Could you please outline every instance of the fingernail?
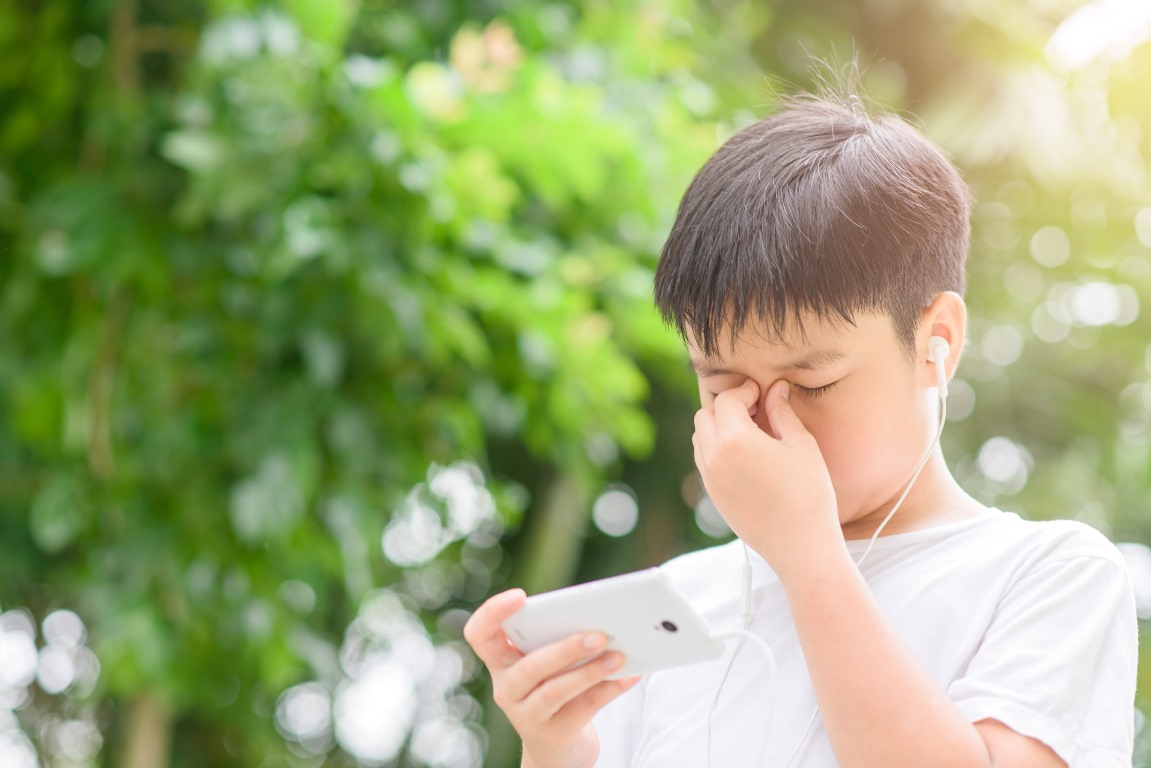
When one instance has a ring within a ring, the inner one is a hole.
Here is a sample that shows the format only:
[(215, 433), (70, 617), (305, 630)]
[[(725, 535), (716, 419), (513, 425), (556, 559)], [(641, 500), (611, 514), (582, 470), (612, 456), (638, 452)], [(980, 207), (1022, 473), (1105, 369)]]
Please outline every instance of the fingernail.
[(781, 386), (781, 396), (784, 400), (788, 400), (790, 391), (790, 385), (788, 381), (784, 380)]
[(584, 647), (589, 650), (598, 650), (606, 645), (606, 637), (601, 634), (591, 634), (586, 637), (583, 642)]
[(610, 671), (615, 670), (623, 666), (624, 660), (619, 654), (612, 654), (604, 659), (603, 664), (604, 668)]

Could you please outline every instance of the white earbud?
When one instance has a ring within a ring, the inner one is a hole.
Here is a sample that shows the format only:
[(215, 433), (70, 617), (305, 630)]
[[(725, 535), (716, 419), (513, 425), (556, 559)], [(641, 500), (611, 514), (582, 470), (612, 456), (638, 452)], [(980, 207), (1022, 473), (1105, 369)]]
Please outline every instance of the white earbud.
[(928, 341), (928, 355), (927, 359), (935, 364), (936, 376), (940, 397), (947, 398), (947, 382), (946, 361), (950, 352), (950, 346), (946, 339), (939, 336), (931, 336)]

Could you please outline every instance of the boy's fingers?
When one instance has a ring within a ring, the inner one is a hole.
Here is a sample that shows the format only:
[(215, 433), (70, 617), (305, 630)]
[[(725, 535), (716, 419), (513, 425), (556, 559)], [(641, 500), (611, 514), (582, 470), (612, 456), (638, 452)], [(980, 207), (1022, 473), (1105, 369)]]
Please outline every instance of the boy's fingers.
[(524, 699), (546, 680), (575, 664), (603, 652), (608, 642), (607, 637), (601, 632), (577, 634), (538, 649), (525, 656), (508, 669), (500, 683), (502, 696), (511, 701), (519, 701)]
[(752, 422), (751, 415), (757, 405), (760, 394), (759, 387), (754, 380), (749, 378), (739, 387), (722, 392), (716, 396), (714, 408), (717, 430), (727, 430), (741, 428)]
[(591, 688), (565, 705), (554, 717), (553, 722), (565, 729), (575, 730), (584, 726), (606, 705), (633, 687), (640, 681), (640, 676), (615, 680), (605, 681)]
[(581, 666), (558, 675), (540, 685), (530, 692), (525, 702), (531, 710), (533, 719), (540, 723), (550, 719), (560, 710), (579, 695), (604, 681), (606, 677), (623, 665), (625, 660), (621, 653), (612, 652)]
[(713, 407), (702, 407), (696, 411), (694, 418), (694, 426), (697, 434), (710, 434), (714, 432), (715, 428), (715, 413)]
[(707, 451), (713, 443), (716, 429), (714, 412), (712, 408), (708, 407), (699, 409), (695, 414), (694, 421), (693, 445), (698, 453)]
[(510, 644), (500, 624), (523, 606), (526, 596), (522, 589), (512, 589), (491, 597), (473, 613), (464, 628), (464, 637), (480, 659), (492, 670), (504, 669), (511, 666), (524, 656)]
[(790, 386), (786, 380), (779, 380), (768, 392), (765, 405), (771, 430), (781, 440), (808, 433), (806, 429), (792, 408), (789, 400)]

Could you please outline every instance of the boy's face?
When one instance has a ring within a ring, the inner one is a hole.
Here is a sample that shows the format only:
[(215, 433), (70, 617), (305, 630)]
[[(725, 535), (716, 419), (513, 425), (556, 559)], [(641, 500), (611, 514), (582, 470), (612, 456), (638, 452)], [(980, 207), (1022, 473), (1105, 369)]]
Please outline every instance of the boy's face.
[(850, 539), (857, 521), (862, 529), (872, 519), (882, 519), (909, 480), (934, 435), (936, 412), (930, 405), (937, 392), (930, 385), (928, 364), (913, 363), (897, 338), (891, 320), (884, 314), (859, 314), (855, 325), (827, 323), (805, 318), (805, 335), (785, 334), (783, 342), (768, 342), (755, 326), (746, 327), (732, 346), (730, 335), (720, 339), (718, 357), (704, 358), (694, 343), (689, 343), (689, 354), (698, 379), (702, 405), (711, 406), (717, 393), (740, 386), (749, 377), (759, 385), (760, 399), (749, 414), (761, 429), (771, 435), (764, 404), (767, 391), (780, 377), (791, 383), (790, 403), (800, 420), (817, 441), (836, 493), (840, 523)]

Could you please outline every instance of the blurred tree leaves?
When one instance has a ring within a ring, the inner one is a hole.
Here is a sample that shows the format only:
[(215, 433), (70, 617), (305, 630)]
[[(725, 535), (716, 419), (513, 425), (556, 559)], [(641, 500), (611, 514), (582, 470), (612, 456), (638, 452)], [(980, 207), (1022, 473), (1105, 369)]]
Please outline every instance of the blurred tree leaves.
[[(623, 99), (546, 56), (547, 41), (519, 33), (550, 12), (557, 27), (575, 19), (561, 7), (436, 25), (389, 4), (292, 0), (281, 5), (114, 2), (95, 6), (5, 4), (0, 189), (0, 389), (3, 393), (0, 605), (26, 605), (37, 615), (67, 604), (87, 620), (103, 671), (94, 696), (109, 723), (106, 761), (128, 759), (156, 728), (177, 730), (177, 764), (202, 766), (286, 759), (269, 717), (282, 690), (311, 676), (335, 686), (337, 645), (365, 595), (377, 585), (423, 584), (429, 630), (446, 597), (430, 587), (423, 559), (392, 564), (379, 546), (390, 517), (433, 464), (470, 456), (484, 463), (503, 524), (516, 525), (528, 502), (556, 483), (586, 498), (614, 472), (623, 452), (638, 458), (653, 447), (654, 427), (643, 407), (649, 384), (636, 359), (666, 365), (678, 357), (678, 343), (652, 316), (648, 288), (660, 234), (687, 174), (712, 146), (713, 135), (666, 102), (660, 81), (615, 84), (647, 91), (644, 101)], [(469, 605), (488, 589), (501, 544), (488, 534), (435, 555), (454, 585), (445, 599)], [(551, 542), (566, 551), (528, 581), (563, 580), (581, 545), (576, 537)], [(525, 445), (531, 464), (499, 446)], [(316, 596), (302, 602), (282, 599), (285, 589)]]
[[(1071, 8), (1056, 3), (804, 2), (436, 2), (195, 0), (0, 3), (0, 608), (69, 606), (86, 619), (103, 669), (97, 691), (110, 765), (129, 753), (140, 728), (173, 730), (176, 765), (310, 764), (273, 726), (284, 689), (310, 679), (332, 691), (379, 605), (407, 624), (417, 613), (442, 652), (459, 639), (452, 616), (507, 580), (535, 589), (650, 564), (707, 539), (691, 521), (690, 378), (678, 344), (649, 306), (655, 257), (686, 182), (720, 140), (769, 108), (782, 84), (815, 85), (812, 56), (865, 61), (864, 81), (878, 101), (913, 112), (965, 170), (978, 198), (970, 273), (971, 333), (956, 393), (974, 403), (943, 437), (958, 476), (980, 498), (1036, 516), (1080, 517), (1121, 538), (1148, 542), (1147, 320), (1137, 303), (1151, 294), (1151, 225), (1147, 193), (1149, 48), (1060, 69), (1048, 42)], [(433, 492), (461, 458), (477, 461), (499, 522), (456, 536), (449, 498)], [(623, 479), (638, 493), (642, 512), (638, 532), (617, 542), (587, 531), (587, 507), (607, 481)], [(430, 550), (411, 549), (416, 524), (442, 536)], [(329, 738), (312, 744), (334, 765), (352, 763)], [(1098, 319), (1133, 296), (1137, 312), (1122, 323)], [(492, 723), (492, 765), (511, 749)], [(385, 556), (386, 530), (404, 544)], [(1011, 458), (1018, 472), (989, 480)]]

